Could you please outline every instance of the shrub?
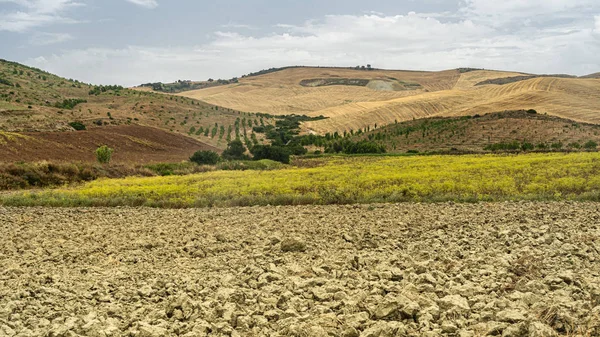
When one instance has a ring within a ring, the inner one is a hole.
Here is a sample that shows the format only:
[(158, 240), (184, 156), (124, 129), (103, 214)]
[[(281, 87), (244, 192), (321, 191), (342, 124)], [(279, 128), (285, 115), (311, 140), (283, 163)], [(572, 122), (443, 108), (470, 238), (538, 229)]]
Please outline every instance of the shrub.
[(104, 145), (98, 148), (95, 151), (97, 159), (99, 163), (109, 163), (110, 161), (114, 150), (105, 145)]
[(72, 122), (68, 124), (74, 129), (78, 131), (86, 130), (86, 126), (80, 122)]
[(0, 77), (0, 84), (6, 85), (8, 86), (12, 86), (13, 84), (8, 80)]
[(530, 109), (526, 111), (528, 114), (537, 114), (537, 111), (533, 109)]
[(213, 151), (197, 151), (190, 157), (190, 161), (201, 165), (213, 165), (217, 164), (220, 158), (219, 154)]
[(521, 150), (524, 151), (530, 151), (534, 149), (534, 145), (531, 143), (525, 142), (521, 144)]
[(595, 142), (591, 140), (587, 142), (582, 146), (587, 150), (595, 150), (597, 148), (598, 144)]
[(327, 145), (325, 151), (327, 153), (337, 153), (342, 152), (346, 154), (357, 154), (380, 153), (386, 153), (385, 146), (383, 146), (371, 141), (363, 140), (356, 142), (351, 141), (346, 139), (342, 139), (333, 142)]
[(54, 105), (55, 108), (72, 110), (75, 106), (81, 103), (85, 103), (88, 101), (81, 99), (65, 99), (61, 102), (56, 102)]

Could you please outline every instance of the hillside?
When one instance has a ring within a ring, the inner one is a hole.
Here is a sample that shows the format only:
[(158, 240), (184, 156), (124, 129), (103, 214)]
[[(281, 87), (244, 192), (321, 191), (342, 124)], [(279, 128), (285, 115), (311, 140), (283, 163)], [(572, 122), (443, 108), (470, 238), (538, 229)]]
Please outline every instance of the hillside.
[(226, 139), (228, 135), (235, 136), (236, 127), (242, 134), (245, 125), (251, 133), (250, 123), (257, 125), (261, 122), (267, 124), (273, 123), (268, 118), (221, 107), (193, 99), (150, 92), (135, 91), (117, 86), (95, 86), (69, 79), (65, 79), (43, 71), (12, 62), (0, 60), (0, 131), (13, 132), (42, 132), (73, 131), (69, 123), (80, 122), (88, 129), (104, 128), (108, 126), (139, 125), (174, 133), (181, 137), (188, 136), (208, 145), (223, 149), (227, 143)]
[(12, 162), (21, 161), (32, 162), (44, 160), (63, 161), (70, 161), (74, 159), (83, 162), (96, 162), (94, 152), (97, 147), (105, 145), (115, 149), (112, 162), (117, 163), (142, 164), (160, 162), (177, 162), (188, 159), (196, 150), (209, 150), (218, 151), (218, 149), (188, 137), (155, 128), (133, 125), (121, 125), (94, 128), (86, 131), (60, 132), (30, 132), (22, 133), (0, 132), (0, 155), (1, 161)]
[(356, 131), (351, 138), (355, 140), (366, 139), (385, 145), (388, 152), (405, 152), (410, 150), (425, 151), (470, 151), (481, 152), (486, 148), (491, 150), (490, 146), (515, 143), (521, 144), (528, 143), (541, 150), (577, 149), (584, 146), (589, 140), (600, 144), (600, 125), (581, 123), (559, 117), (520, 110), (500, 112), (483, 115), (456, 117), (435, 117), (395, 123), (372, 130)]
[(381, 70), (370, 71), (341, 68), (315, 68), (304, 67), (285, 69), (255, 76), (241, 78), (238, 83), (199, 90), (185, 91), (178, 95), (197, 99), (238, 110), (279, 114), (293, 113), (329, 117), (323, 120), (305, 123), (305, 131), (320, 134), (336, 131), (342, 132), (365, 127), (434, 116), (463, 116), (507, 110), (530, 109), (582, 122), (600, 123), (600, 80), (591, 77), (581, 78), (565, 75), (535, 75), (522, 73), (471, 69), (460, 69), (436, 72)]

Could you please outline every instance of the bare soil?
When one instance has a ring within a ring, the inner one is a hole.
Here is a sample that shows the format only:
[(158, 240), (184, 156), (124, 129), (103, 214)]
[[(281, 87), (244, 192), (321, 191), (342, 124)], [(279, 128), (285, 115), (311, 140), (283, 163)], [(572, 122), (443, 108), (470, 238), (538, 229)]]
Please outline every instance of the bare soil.
[(11, 140), (5, 140), (5, 144), (0, 143), (0, 162), (6, 162), (25, 161), (29, 162), (42, 160), (92, 162), (96, 162), (95, 151), (99, 146), (106, 145), (115, 150), (111, 161), (117, 163), (134, 163), (141, 164), (159, 162), (177, 162), (188, 159), (195, 152), (201, 150), (210, 150), (220, 152), (219, 149), (186, 136), (151, 127), (136, 125), (124, 125), (120, 126), (108, 126), (82, 131), (60, 132), (35, 132), (21, 133), (25, 138), (15, 138)]
[(388, 336), (599, 336), (600, 328), (600, 203), (531, 203), (451, 204), (422, 204), (277, 207), (178, 210), (122, 208), (99, 209), (0, 208), (0, 336)]

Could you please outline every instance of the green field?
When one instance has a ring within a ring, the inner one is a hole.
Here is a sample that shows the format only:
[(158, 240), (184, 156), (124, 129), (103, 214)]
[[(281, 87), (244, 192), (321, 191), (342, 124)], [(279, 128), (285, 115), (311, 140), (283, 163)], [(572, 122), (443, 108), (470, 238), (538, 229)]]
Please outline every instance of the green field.
[(569, 154), (486, 155), (448, 156), (378, 157), (334, 157), (299, 160), (296, 165), (268, 171), (215, 171), (183, 176), (152, 177), (148, 178), (134, 177), (119, 179), (103, 179), (75, 187), (10, 194), (0, 197), (0, 204), (26, 206), (34, 205), (55, 206), (114, 206), (118, 205), (168, 207), (242, 206), (248, 205), (327, 204), (387, 202), (428, 202), (451, 201), (465, 202), (519, 200), (600, 200), (600, 153), (573, 153)]

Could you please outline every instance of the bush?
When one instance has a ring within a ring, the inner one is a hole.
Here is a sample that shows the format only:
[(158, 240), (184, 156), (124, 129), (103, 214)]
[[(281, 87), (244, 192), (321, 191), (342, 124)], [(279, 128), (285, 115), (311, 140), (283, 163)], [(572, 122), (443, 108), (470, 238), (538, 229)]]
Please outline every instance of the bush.
[(109, 163), (110, 161), (114, 150), (105, 145), (104, 145), (98, 148), (95, 151), (97, 159), (99, 163)]
[(237, 139), (235, 139), (229, 143), (227, 149), (222, 153), (222, 157), (225, 159), (230, 160), (244, 160), (249, 158), (246, 154), (245, 156), (246, 149), (241, 140)]
[(534, 149), (534, 145), (531, 143), (525, 142), (521, 144), (521, 150), (524, 151), (530, 151)]
[(86, 126), (80, 122), (72, 122), (68, 124), (74, 129), (78, 131), (86, 130)]
[(587, 142), (582, 146), (587, 150), (595, 150), (597, 148), (598, 144), (595, 142), (591, 140)]
[(278, 146), (262, 145), (257, 145), (252, 148), (251, 152), (255, 158), (252, 159), (257, 160), (268, 159), (276, 161), (287, 164), (289, 164), (290, 160), (290, 152), (286, 148)]
[(363, 140), (356, 142), (351, 141), (346, 139), (340, 139), (342, 140), (335, 141), (327, 145), (325, 149), (325, 153), (337, 153), (341, 152), (347, 154), (352, 154), (385, 153), (386, 151), (385, 146), (376, 143), (371, 141)]
[(214, 165), (218, 163), (220, 159), (220, 158), (219, 154), (213, 151), (197, 151), (190, 157), (190, 161), (200, 165)]
[(85, 103), (88, 101), (81, 99), (65, 99), (61, 102), (56, 102), (54, 105), (55, 108), (62, 109), (67, 109), (71, 110), (77, 105), (81, 103)]
[(3, 84), (9, 86), (13, 86), (13, 84), (8, 80), (0, 77), (0, 84)]

